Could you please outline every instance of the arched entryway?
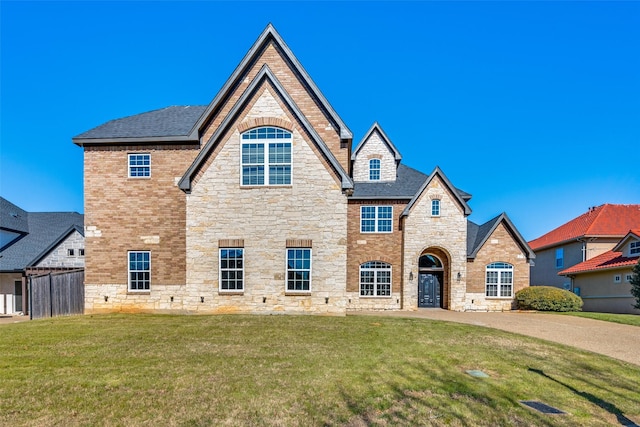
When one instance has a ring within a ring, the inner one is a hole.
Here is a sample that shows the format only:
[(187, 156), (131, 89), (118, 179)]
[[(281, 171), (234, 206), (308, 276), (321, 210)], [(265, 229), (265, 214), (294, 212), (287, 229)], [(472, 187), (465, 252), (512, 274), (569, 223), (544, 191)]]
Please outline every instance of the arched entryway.
[(436, 248), (432, 248), (425, 251), (419, 258), (418, 287), (418, 307), (433, 308), (448, 308), (449, 293), (448, 278), (449, 263), (448, 258), (445, 252)]

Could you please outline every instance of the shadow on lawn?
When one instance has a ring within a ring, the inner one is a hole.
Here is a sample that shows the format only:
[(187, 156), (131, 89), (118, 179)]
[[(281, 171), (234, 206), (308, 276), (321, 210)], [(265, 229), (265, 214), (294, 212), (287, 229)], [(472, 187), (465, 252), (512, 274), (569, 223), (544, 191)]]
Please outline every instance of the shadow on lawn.
[(533, 368), (528, 368), (529, 371), (540, 375), (565, 387), (575, 394), (588, 400), (611, 414), (615, 415), (620, 425), (627, 427), (640, 427), (640, 426), (630, 419), (625, 416), (622, 411), (613, 404), (597, 397), (595, 395), (585, 392), (580, 391), (569, 385), (548, 375), (544, 371)]

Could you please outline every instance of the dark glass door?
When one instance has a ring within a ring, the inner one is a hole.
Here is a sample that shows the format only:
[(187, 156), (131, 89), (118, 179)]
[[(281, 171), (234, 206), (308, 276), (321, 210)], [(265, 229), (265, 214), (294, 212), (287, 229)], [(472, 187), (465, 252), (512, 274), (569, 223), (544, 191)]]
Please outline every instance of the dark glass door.
[(440, 307), (441, 291), (441, 281), (438, 273), (420, 273), (419, 276), (418, 303), (418, 307)]

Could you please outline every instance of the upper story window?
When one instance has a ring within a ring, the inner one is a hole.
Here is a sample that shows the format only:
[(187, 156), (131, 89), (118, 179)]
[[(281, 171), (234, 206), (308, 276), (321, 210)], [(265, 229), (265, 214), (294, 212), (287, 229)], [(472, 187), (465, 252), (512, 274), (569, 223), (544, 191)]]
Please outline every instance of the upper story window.
[(381, 164), (380, 159), (371, 159), (369, 162), (369, 180), (380, 180), (380, 174)]
[(436, 216), (440, 216), (440, 200), (438, 199), (433, 199), (431, 203), (431, 216), (438, 217)]
[(391, 295), (391, 265), (387, 263), (379, 261), (370, 261), (360, 265), (360, 296), (376, 296), (383, 297)]
[(392, 230), (392, 217), (393, 213), (392, 206), (361, 206), (361, 233), (390, 233)]
[(556, 267), (558, 269), (563, 268), (564, 262), (564, 252), (563, 248), (558, 248), (560, 249), (556, 249), (555, 255)]
[(243, 275), (244, 271), (243, 264), (243, 248), (220, 248), (220, 285), (219, 287), (220, 291), (243, 291)]
[(128, 171), (129, 177), (150, 177), (150, 153), (139, 153), (135, 154), (128, 154)]
[(291, 132), (276, 127), (260, 127), (246, 132), (241, 135), (241, 185), (246, 186), (281, 185), (291, 185), (292, 158), (291, 154), (292, 144), (292, 136)]
[(636, 255), (640, 254), (640, 241), (635, 241), (637, 242), (631, 242), (629, 251), (630, 255)]
[(128, 253), (129, 263), (128, 271), (129, 275), (129, 291), (148, 291), (150, 288), (150, 251), (131, 251)]
[(513, 266), (510, 264), (502, 262), (498, 262), (487, 265), (486, 270), (486, 297), (500, 297), (505, 298), (512, 297), (513, 293)]

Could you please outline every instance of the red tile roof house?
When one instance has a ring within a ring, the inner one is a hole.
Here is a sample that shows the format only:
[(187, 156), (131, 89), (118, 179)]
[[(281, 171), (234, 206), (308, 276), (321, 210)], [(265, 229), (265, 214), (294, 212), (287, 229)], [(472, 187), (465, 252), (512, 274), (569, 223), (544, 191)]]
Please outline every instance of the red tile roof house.
[[(586, 213), (528, 243), (537, 255), (535, 265), (531, 269), (531, 286), (541, 285), (562, 287), (580, 294), (584, 302), (583, 310), (622, 313), (640, 313), (631, 307), (633, 299), (630, 293), (629, 275), (637, 259), (637, 251), (634, 239), (640, 226), (640, 205), (623, 205), (606, 204), (588, 209)], [(625, 249), (625, 245), (634, 247)]]
[(419, 307), (438, 307), (454, 310), (511, 310), (516, 291), (529, 285), (529, 263), (534, 254), (505, 213), (479, 226), (468, 220), (471, 195), (454, 187), (438, 166), (428, 175), (403, 165), (400, 151), (376, 122), (352, 150), (352, 134), (274, 28), (269, 24), (209, 105), (171, 107), (111, 121), (73, 138), (74, 143), (84, 148), (86, 253), (85, 312), (150, 311), (205, 313), (306, 313), (341, 315), (354, 310), (415, 310)]

